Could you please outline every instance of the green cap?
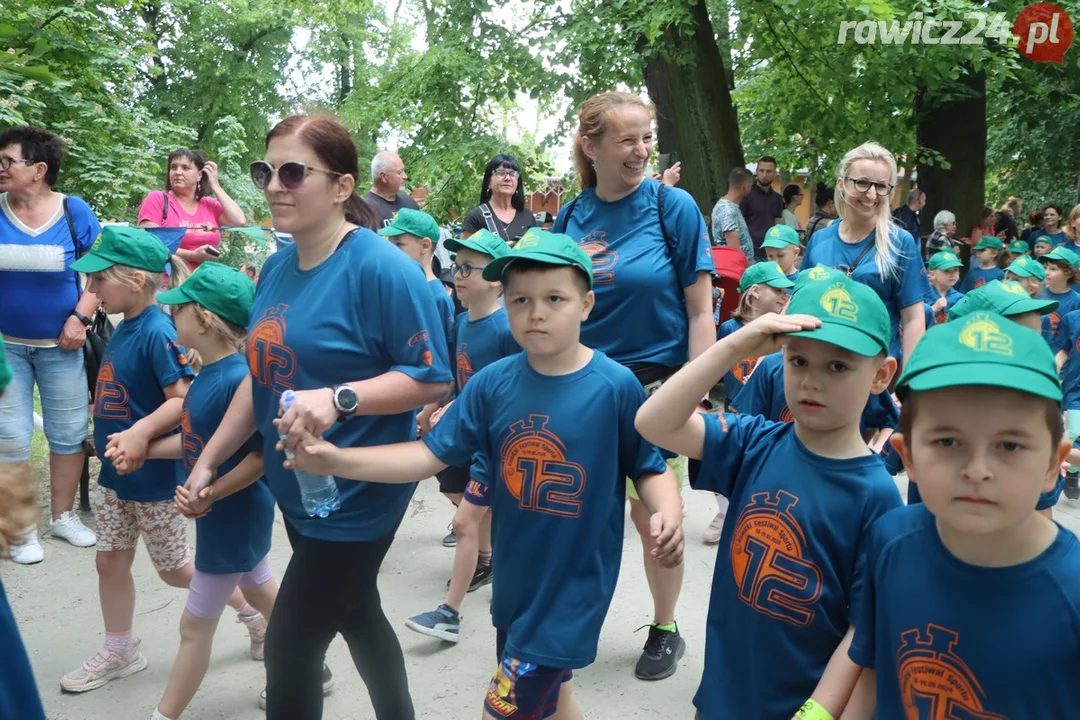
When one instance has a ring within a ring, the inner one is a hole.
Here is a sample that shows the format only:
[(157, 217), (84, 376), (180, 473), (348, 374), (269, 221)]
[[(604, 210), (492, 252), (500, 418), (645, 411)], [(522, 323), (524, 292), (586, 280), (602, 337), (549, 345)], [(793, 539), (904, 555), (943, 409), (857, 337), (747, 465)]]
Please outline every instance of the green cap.
[(781, 289), (794, 287), (795, 283), (790, 280), (782, 271), (777, 262), (759, 262), (746, 269), (743, 274), (738, 286), (738, 292), (743, 293), (752, 286), (763, 283), (771, 287)]
[(897, 386), (897, 394), (906, 394), (907, 390), (923, 391), (962, 386), (990, 386), (1005, 387), (1060, 402), (1063, 394), (1052, 350), (1040, 334), (999, 315), (987, 312), (977, 312), (959, 320), (933, 326), (921, 337), (905, 367)]
[(934, 254), (930, 259), (927, 266), (931, 270), (944, 270), (962, 267), (963, 263), (959, 259), (955, 253), (950, 250), (943, 250)]
[(426, 238), (437, 244), (440, 237), (440, 229), (433, 217), (421, 211), (408, 208), (403, 208), (394, 215), (389, 226), (379, 229), (378, 234), (385, 237), (392, 237), (407, 233), (420, 238)]
[(838, 270), (819, 263), (813, 268), (801, 270), (798, 274), (796, 278), (794, 287), (796, 291), (807, 285), (823, 281), (849, 278), (846, 274)]
[(447, 250), (455, 253), (460, 249), (464, 248), (496, 258), (501, 257), (510, 252), (510, 248), (503, 239), (486, 229), (482, 229), (475, 232), (467, 239), (449, 239), (445, 241), (444, 245)]
[(1058, 301), (1031, 298), (1023, 286), (1014, 281), (1002, 281), (996, 280), (985, 284), (969, 292), (950, 309), (948, 319), (952, 321), (979, 312), (988, 312), (1006, 317), (1031, 312), (1037, 312), (1044, 315), (1052, 312), (1058, 308)]
[(0, 394), (2, 394), (12, 379), (12, 372), (6, 358), (6, 353), (3, 339), (0, 336)]
[(1050, 260), (1057, 260), (1067, 262), (1073, 269), (1080, 268), (1080, 257), (1073, 251), (1062, 246), (1057, 246), (1050, 252), (1038, 258), (1039, 262)]
[(984, 235), (976, 246), (974, 246), (973, 250), (990, 249), (996, 249), (1001, 250), (1005, 248), (1002, 240), (992, 235)]
[(1040, 235), (1032, 241), (1032, 247), (1041, 243), (1049, 246), (1053, 248), (1053, 242), (1048, 236), (1044, 235)]
[(768, 230), (762, 243), (763, 248), (783, 249), (790, 246), (802, 247), (797, 231), (793, 228), (785, 224), (780, 224), (774, 226)]
[(483, 279), (490, 281), (501, 281), (506, 268), (513, 260), (526, 259), (541, 263), (559, 266), (567, 265), (577, 267), (586, 273), (591, 289), (593, 281), (591, 257), (568, 235), (553, 233), (535, 228), (530, 228), (508, 253), (495, 259), (484, 268)]
[(137, 227), (112, 225), (102, 227), (100, 235), (89, 252), (84, 255), (70, 266), (73, 270), (89, 274), (103, 271), (115, 265), (121, 265), (157, 273), (164, 272), (169, 259), (169, 252), (161, 240), (145, 230)]
[[(819, 281), (811, 278), (801, 286), (797, 285), (786, 309), (787, 314), (805, 314), (820, 318), (822, 326), (815, 329), (790, 333), (791, 336), (804, 337), (833, 344), (863, 356), (875, 356), (883, 352), (888, 352), (891, 335), (891, 324), (887, 309), (877, 293), (867, 285), (853, 280), (842, 273), (836, 273), (833, 277)], [(813, 273), (821, 268), (815, 268), (808, 272)]]
[(1018, 240), (1014, 240), (1008, 246), (1009, 252), (1015, 254), (1023, 254), (1028, 253), (1030, 249), (1026, 241)]
[(157, 298), (158, 303), (169, 305), (177, 305), (195, 302), (213, 313), (238, 326), (244, 327), (248, 326), (255, 293), (255, 285), (249, 276), (237, 269), (215, 262), (204, 262), (179, 286), (161, 293)]
[(1019, 277), (1031, 277), (1036, 278), (1041, 281), (1045, 280), (1045, 270), (1041, 264), (1036, 260), (1026, 255), (1022, 255), (1012, 262), (1005, 270)]

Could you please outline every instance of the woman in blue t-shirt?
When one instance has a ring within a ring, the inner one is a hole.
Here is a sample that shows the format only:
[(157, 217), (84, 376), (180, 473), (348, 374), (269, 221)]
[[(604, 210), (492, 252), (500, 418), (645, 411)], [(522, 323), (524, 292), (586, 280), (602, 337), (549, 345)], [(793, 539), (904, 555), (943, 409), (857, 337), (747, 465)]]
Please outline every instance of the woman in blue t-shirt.
[(909, 233), (894, 224), (890, 211), (890, 204), (897, 178), (897, 164), (892, 153), (876, 143), (867, 142), (848, 152), (839, 165), (835, 200), (840, 220), (815, 234), (807, 245), (802, 267), (808, 269), (820, 264), (838, 269), (874, 289), (886, 305), (892, 325), (890, 357), (907, 358), (925, 330), (924, 299), (930, 289), (916, 240)]
[[(63, 142), (49, 131), (32, 127), (12, 127), (0, 133), (0, 333), (5, 339), (14, 381), (0, 407), (0, 462), (29, 463), (34, 425), (32, 392), (37, 385), (48, 445), (51, 494), (51, 534), (81, 548), (95, 545), (96, 537), (72, 510), (85, 458), (83, 446), (88, 434), (88, 389), (83, 349), (90, 320), (98, 306), (97, 297), (81, 286), (78, 275), (68, 267), (92, 246), (100, 231), (99, 221), (85, 201), (53, 191), (64, 156)], [(44, 560), (35, 520), (12, 547), (11, 556), (17, 563), (30, 564)]]
[[(592, 97), (582, 105), (574, 147), (575, 164), (582, 193), (562, 210), (552, 230), (572, 236), (592, 258), (596, 305), (582, 328), (581, 342), (631, 369), (648, 393), (715, 342), (716, 327), (713, 321), (711, 275), (714, 269), (705, 220), (690, 194), (667, 186), (645, 175), (654, 140), (652, 109), (637, 95), (613, 92)], [(654, 599), (654, 620), (635, 674), (642, 679), (659, 679), (673, 674), (685, 646), (675, 624), (675, 608), (682, 583), (683, 565), (664, 569), (647, 557), (654, 544), (649, 528), (649, 513), (628, 482), (632, 516), (646, 550), (645, 570)]]
[[(266, 159), (251, 164), (252, 181), (264, 191), (276, 228), (293, 236), (294, 244), (272, 255), (262, 268), (247, 333), (248, 376), (237, 389), (227, 413), (189, 475), (188, 491), (196, 495), (209, 481), (216, 467), (240, 448), (257, 429), (263, 437), (264, 473), (283, 515), (293, 554), (283, 577), (265, 639), (268, 720), (305, 720), (321, 718), (323, 657), (333, 636), (342, 633), (368, 690), (376, 718), (414, 719), (401, 646), (381, 607), (375, 580), (415, 488), (337, 479), (340, 507), (323, 518), (309, 516), (304, 508), (296, 475), (283, 468), (284, 454), (276, 448), (279, 433), (297, 437), (304, 429), (341, 447), (380, 445), (416, 439), (416, 409), (443, 398), (451, 388), (446, 339), (422, 270), (403, 253), (370, 230), (378, 223), (373, 211), (355, 192), (358, 153), (344, 126), (324, 116), (292, 116), (277, 124), (267, 136)], [(296, 400), (276, 424), (283, 391), (295, 390)]]

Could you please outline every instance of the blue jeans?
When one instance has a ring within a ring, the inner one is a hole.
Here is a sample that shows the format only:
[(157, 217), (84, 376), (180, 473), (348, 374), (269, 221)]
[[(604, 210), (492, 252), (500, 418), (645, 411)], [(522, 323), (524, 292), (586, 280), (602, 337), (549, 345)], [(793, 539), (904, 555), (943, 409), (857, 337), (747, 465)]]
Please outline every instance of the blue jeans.
[(33, 386), (37, 384), (41, 403), (45, 435), (53, 455), (74, 455), (82, 452), (82, 445), (88, 434), (89, 396), (82, 348), (70, 351), (58, 347), (38, 348), (8, 343), (6, 347), (7, 359), (13, 374), (12, 382), (0, 398), (0, 462), (26, 462), (30, 457), (33, 429)]

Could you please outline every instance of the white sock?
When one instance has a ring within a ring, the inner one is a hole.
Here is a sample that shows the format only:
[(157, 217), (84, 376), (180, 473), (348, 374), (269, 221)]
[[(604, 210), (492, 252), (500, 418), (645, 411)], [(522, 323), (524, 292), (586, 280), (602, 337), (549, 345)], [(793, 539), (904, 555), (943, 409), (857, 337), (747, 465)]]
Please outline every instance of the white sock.
[(169, 718), (158, 711), (156, 709), (150, 717), (149, 720), (174, 720), (173, 718)]
[(718, 512), (726, 516), (727, 511), (729, 506), (729, 499), (719, 494), (715, 494), (715, 496), (718, 508)]
[(237, 611), (238, 615), (245, 618), (250, 618), (255, 616), (259, 614), (259, 611), (249, 604), (245, 602), (245, 604), (242, 608)]

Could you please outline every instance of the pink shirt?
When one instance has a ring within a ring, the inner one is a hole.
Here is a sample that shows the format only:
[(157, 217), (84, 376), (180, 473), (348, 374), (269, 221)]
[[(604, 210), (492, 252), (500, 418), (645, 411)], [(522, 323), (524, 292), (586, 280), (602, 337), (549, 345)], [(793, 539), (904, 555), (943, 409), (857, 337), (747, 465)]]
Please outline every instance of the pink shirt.
[[(186, 250), (194, 250), (205, 245), (219, 247), (222, 238), (218, 229), (223, 211), (221, 203), (213, 197), (202, 197), (194, 213), (188, 214), (173, 194), (155, 190), (147, 196), (140, 207), (138, 215), (138, 222), (148, 221), (163, 227), (187, 227), (192, 228), (183, 236), (179, 248)], [(163, 200), (168, 197), (168, 211), (163, 223)], [(193, 270), (200, 263), (189, 263)], [(215, 228), (208, 231), (203, 228)]]

